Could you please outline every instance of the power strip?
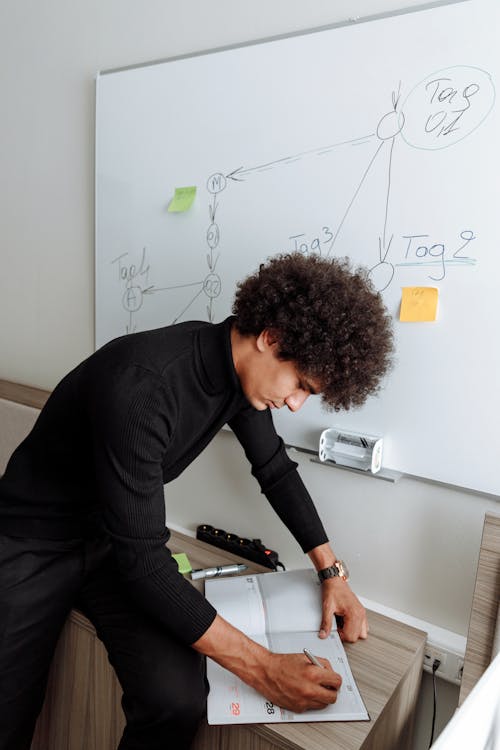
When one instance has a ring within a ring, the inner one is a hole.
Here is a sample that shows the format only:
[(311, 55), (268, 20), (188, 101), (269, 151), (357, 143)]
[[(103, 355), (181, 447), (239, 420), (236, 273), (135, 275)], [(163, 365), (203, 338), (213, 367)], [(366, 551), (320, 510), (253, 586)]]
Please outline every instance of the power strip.
[(275, 570), (279, 567), (284, 568), (276, 551), (270, 549), (263, 545), (260, 539), (248, 539), (222, 529), (215, 528), (208, 524), (202, 524), (197, 527), (196, 534), (196, 538), (256, 563), (269, 568)]

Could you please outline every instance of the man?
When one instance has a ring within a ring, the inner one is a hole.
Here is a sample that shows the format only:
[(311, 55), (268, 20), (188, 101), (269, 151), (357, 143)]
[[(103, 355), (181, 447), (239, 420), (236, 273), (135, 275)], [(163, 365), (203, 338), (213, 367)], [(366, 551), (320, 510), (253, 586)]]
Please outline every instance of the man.
[[(295, 254), (274, 257), (238, 287), (232, 317), (219, 324), (191, 322), (122, 337), (102, 347), (62, 380), (49, 399), (30, 434), (12, 455), (0, 487), (0, 750), (27, 750), (43, 699), (48, 668), (57, 639), (69, 610), (76, 605), (90, 618), (105, 645), (124, 691), (123, 706), (127, 722), (119, 750), (188, 748), (205, 709), (207, 688), (202, 655), (209, 655), (275, 703), (297, 712), (334, 703), (341, 679), (325, 660), (323, 669), (309, 663), (304, 654), (272, 654), (223, 620), (208, 602), (179, 573), (166, 545), (164, 485), (182, 473), (227, 421), (241, 443), (262, 491), (318, 570), (336, 573), (335, 557), (311, 499), (272, 424), (271, 410), (284, 407), (297, 412), (311, 393), (322, 394), (326, 404), (336, 409), (362, 403), (377, 387), (389, 364), (392, 344), (389, 319), (379, 295), (373, 291), (362, 272), (352, 272), (346, 262)], [(319, 636), (327, 637), (334, 613), (344, 615), (343, 639), (351, 641), (368, 636), (364, 610), (344, 579), (337, 575), (322, 582), (323, 614)]]

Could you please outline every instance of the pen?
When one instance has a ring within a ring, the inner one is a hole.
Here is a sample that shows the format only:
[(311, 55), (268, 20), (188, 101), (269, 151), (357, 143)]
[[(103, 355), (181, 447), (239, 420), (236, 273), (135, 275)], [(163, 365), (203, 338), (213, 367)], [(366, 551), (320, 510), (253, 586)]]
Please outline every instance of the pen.
[(318, 660), (308, 649), (304, 648), (303, 651), (306, 656), (313, 665), (323, 668), (325, 668)]
[(227, 575), (235, 574), (246, 570), (249, 566), (242, 564), (233, 564), (201, 569), (196, 569), (191, 572), (191, 580), (217, 577)]

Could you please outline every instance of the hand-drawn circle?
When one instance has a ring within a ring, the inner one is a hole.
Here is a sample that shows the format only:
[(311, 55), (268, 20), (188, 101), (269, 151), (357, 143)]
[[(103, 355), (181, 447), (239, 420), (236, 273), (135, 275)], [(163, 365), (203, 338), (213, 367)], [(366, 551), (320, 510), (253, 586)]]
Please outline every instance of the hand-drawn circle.
[[(449, 147), (462, 140), (476, 130), (485, 120), (494, 106), (496, 95), (495, 87), (490, 74), (479, 67), (459, 65), (436, 71), (419, 82), (409, 93), (402, 106), (406, 119), (402, 137), (407, 144), (416, 148), (428, 150), (436, 150)], [(442, 81), (443, 89), (439, 94), (437, 90), (438, 81)]]
[(138, 286), (131, 286), (126, 288), (122, 298), (122, 304), (125, 309), (129, 312), (134, 312), (138, 310), (142, 305), (143, 299), (142, 289)]
[(374, 286), (377, 291), (380, 292), (384, 291), (391, 283), (395, 273), (395, 269), (392, 263), (386, 261), (382, 261), (369, 269), (368, 275)]
[(210, 273), (205, 279), (203, 283), (203, 289), (205, 293), (209, 298), (214, 299), (220, 295), (222, 286), (220, 277), (216, 274)]
[(207, 231), (206, 239), (209, 246), (212, 250), (218, 246), (220, 239), (220, 234), (219, 227), (216, 223), (212, 223), (209, 227)]
[(208, 178), (207, 183), (207, 188), (210, 193), (215, 194), (220, 192), (225, 189), (227, 182), (226, 177), (221, 173), (214, 173)]
[(405, 123), (405, 117), (403, 112), (398, 112), (393, 110), (384, 115), (379, 122), (377, 129), (377, 135), (380, 140), (388, 140), (394, 137), (402, 131)]

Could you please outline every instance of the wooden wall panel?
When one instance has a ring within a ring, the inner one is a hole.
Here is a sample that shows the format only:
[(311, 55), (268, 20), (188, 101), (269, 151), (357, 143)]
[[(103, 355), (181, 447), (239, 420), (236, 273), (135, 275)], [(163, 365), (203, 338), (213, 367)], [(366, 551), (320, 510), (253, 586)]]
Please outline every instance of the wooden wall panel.
[(500, 516), (493, 514), (486, 514), (480, 551), (468, 633), (463, 675), (459, 699), (459, 705), (461, 705), (490, 663), (494, 636), (497, 621), (500, 599)]

